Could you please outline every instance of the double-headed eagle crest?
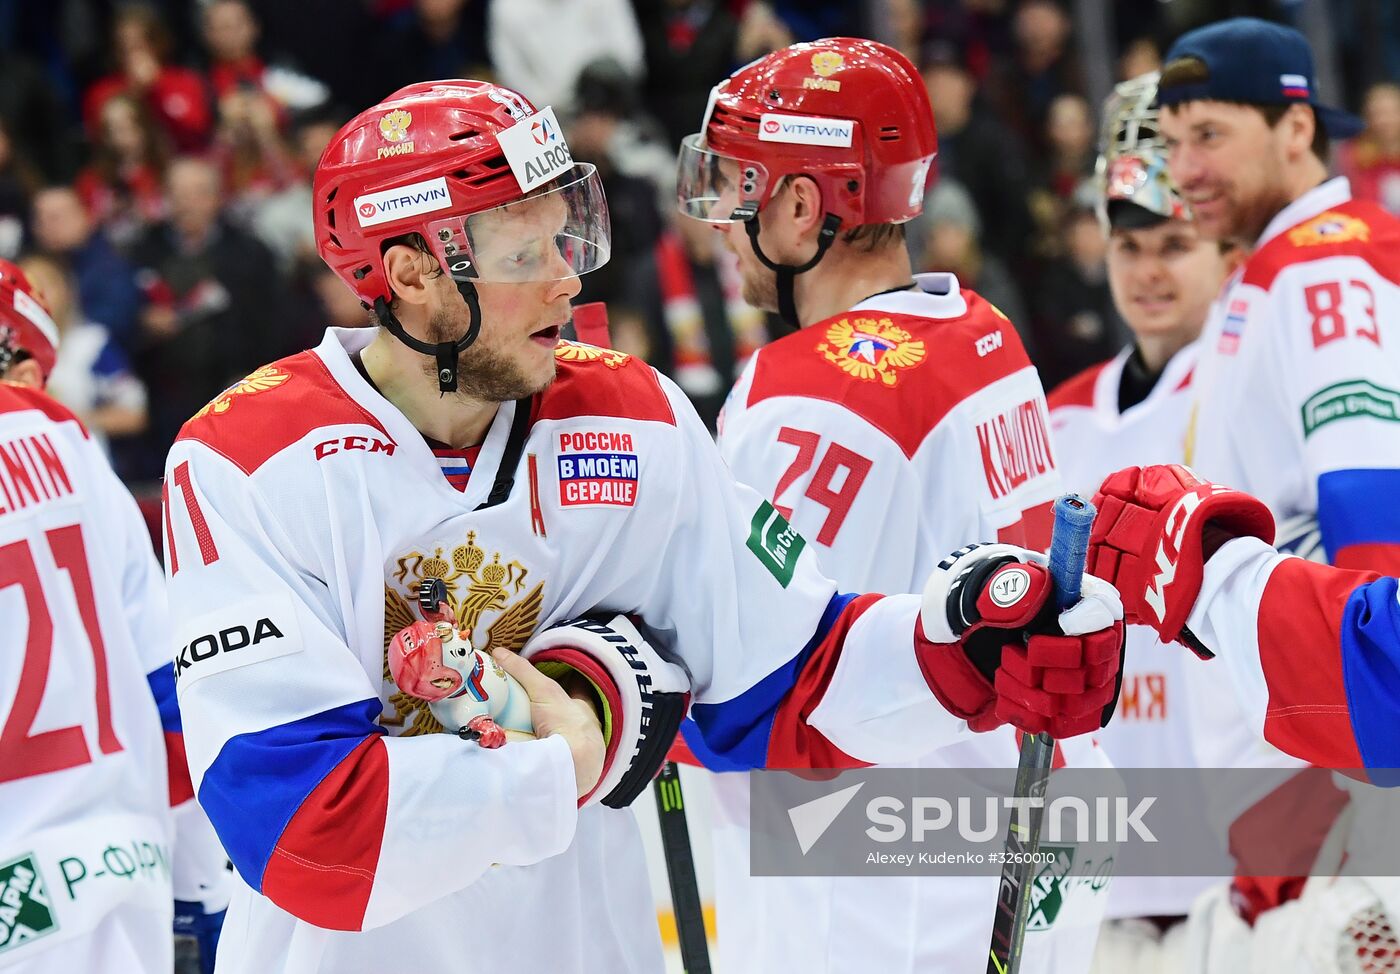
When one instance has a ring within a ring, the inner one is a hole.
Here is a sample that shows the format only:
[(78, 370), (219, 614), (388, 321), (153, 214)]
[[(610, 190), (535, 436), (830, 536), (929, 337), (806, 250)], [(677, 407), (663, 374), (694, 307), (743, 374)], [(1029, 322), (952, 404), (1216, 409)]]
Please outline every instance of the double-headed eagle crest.
[(629, 362), (630, 356), (625, 353), (580, 343), (560, 340), (555, 348), (555, 355), (557, 359), (565, 361), (594, 361), (601, 360), (603, 364), (612, 369), (616, 369)]
[[(435, 547), (431, 557), (415, 552), (397, 560), (396, 570), (385, 587), (384, 648), (401, 629), (419, 620), (407, 593), (416, 593), (424, 579), (442, 578), (447, 588), (447, 600), (458, 628), (469, 631), (473, 646), (488, 653), (498, 646), (515, 652), (522, 648), (537, 626), (542, 606), (543, 581), (524, 591), (529, 570), (516, 559), (502, 564), (500, 551), (493, 554), (489, 563), (474, 531), (468, 533), (465, 543), (455, 547), (445, 556), (443, 547)], [(395, 714), (380, 718), (383, 725), (402, 728), (401, 734), (409, 737), (443, 730), (424, 702), (394, 688), (388, 697)], [(388, 688), (394, 686), (385, 655), (383, 678)]]
[(273, 365), (266, 365), (256, 370), (222, 392), (198, 411), (193, 418), (198, 419), (210, 413), (219, 414), (226, 412), (237, 396), (256, 394), (278, 387), (290, 378), (290, 374), (282, 371)]
[(412, 121), (412, 115), (407, 111), (400, 109), (395, 109), (382, 116), (378, 124), (381, 136), (387, 141), (396, 143), (405, 140)]
[(827, 327), (825, 339), (815, 347), (826, 359), (854, 377), (864, 380), (878, 380), (890, 388), (898, 383), (900, 371), (918, 366), (925, 358), (925, 343), (921, 340), (914, 340), (909, 332), (893, 324), (890, 318), (844, 317)]

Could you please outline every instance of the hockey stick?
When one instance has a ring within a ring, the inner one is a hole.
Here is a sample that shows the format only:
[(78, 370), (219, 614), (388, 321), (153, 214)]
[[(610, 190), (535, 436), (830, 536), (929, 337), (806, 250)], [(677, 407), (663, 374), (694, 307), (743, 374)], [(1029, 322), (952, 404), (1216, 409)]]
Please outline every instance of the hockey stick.
[(707, 937), (684, 805), (678, 765), (673, 761), (667, 760), (655, 781), (654, 789), (664, 854), (683, 967), (687, 974), (711, 974)]
[[(678, 767), (675, 762), (667, 760), (653, 783), (663, 850), (683, 965), (687, 974), (710, 974), (708, 945)], [(603, 348), (611, 348), (606, 304), (602, 302), (589, 302), (573, 307), (573, 325), (577, 341)]]
[[(1030, 908), (1033, 859), (1038, 849), (1043, 813), (1043, 803), (1053, 760), (1054, 740), (1045, 733), (1023, 738), (1015, 783), (1016, 799), (1041, 799), (1037, 807), (1019, 806), (1009, 823), (986, 974), (1015, 974), (1019, 969)], [(1073, 494), (1067, 494), (1056, 500), (1048, 568), (1055, 586), (1057, 608), (1062, 611), (1078, 601), (1086, 560), (1090, 529), (1096, 512), (1092, 504)]]

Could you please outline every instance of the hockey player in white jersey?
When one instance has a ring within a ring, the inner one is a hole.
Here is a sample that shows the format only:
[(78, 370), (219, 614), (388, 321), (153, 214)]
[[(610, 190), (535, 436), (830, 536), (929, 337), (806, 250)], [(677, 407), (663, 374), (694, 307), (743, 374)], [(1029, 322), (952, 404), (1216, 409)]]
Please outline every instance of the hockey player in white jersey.
[[(737, 479), (763, 494), (810, 542), (824, 571), (849, 590), (902, 591), (924, 584), (940, 552), (971, 538), (1043, 547), (1048, 543), (1048, 508), (1060, 489), (1043, 391), (1013, 326), (998, 310), (947, 273), (913, 275), (901, 224), (920, 212), (936, 147), (935, 122), (922, 78), (902, 54), (872, 41), (837, 38), (782, 49), (743, 68), (715, 89), (700, 131), (684, 140), (679, 159), (680, 210), (714, 225), (738, 259), (746, 301), (782, 316), (795, 330), (755, 353), (727, 400), (720, 424), (720, 449)], [(714, 775), (718, 970), (729, 972), (877, 970), (891, 974), (984, 967), (997, 901), (997, 877), (751, 877), (748, 774)], [(1108, 884), (1081, 875), (1082, 860), (1031, 917), (1023, 971), (1086, 971)], [(1017, 738), (1007, 727), (948, 747), (924, 738), (898, 759), (900, 765), (940, 768), (1015, 767)], [(1060, 762), (1094, 766), (1100, 759), (1090, 741), (1066, 741)], [(730, 767), (699, 739), (690, 748), (714, 769)]]
[(56, 358), (58, 330), (18, 266), (0, 260), (0, 620), (0, 849), (0, 971), (168, 974), (172, 969), (172, 901), (180, 931), (198, 939), (205, 971), (213, 970), (213, 951), (229, 890), (224, 857), (194, 801), (185, 762), (168, 645), (169, 629), (163, 582), (141, 514), (78, 418), (42, 391)]
[[(1197, 400), (1185, 458), (1202, 476), (1248, 491), (1268, 505), (1280, 527), (1280, 547), (1338, 565), (1400, 574), (1400, 524), (1375, 497), (1391, 495), (1400, 483), (1400, 424), (1389, 404), (1400, 389), (1400, 357), (1390, 324), (1400, 312), (1400, 288), (1395, 284), (1400, 222), (1373, 204), (1352, 200), (1345, 178), (1327, 178), (1327, 143), (1359, 132), (1360, 119), (1319, 103), (1312, 56), (1305, 38), (1295, 30), (1251, 18), (1236, 18), (1188, 32), (1168, 52), (1158, 90), (1170, 173), (1206, 237), (1237, 241), (1250, 252), (1213, 306), (1203, 334), (1194, 382)], [(1263, 752), (1255, 731), (1242, 719), (1223, 724), (1213, 752), (1197, 751), (1205, 766), (1245, 766), (1282, 756)], [(1256, 885), (1242, 900), (1250, 917), (1295, 893), (1303, 883), (1298, 877)], [(1336, 798), (1322, 788), (1312, 793), (1323, 803)], [(1238, 700), (1221, 701), (1220, 707), (1239, 708)]]
[[(472, 80), (414, 84), (349, 121), (326, 148), (313, 185), (319, 252), (375, 313), (379, 328), (331, 330), (318, 348), (263, 367), (218, 397), (186, 425), (168, 460), (167, 568), (177, 619), (177, 684), (195, 788), (241, 876), (221, 945), (220, 971), (657, 971), (663, 962), (635, 821), (622, 807), (651, 779), (688, 698), (707, 744), (737, 764), (811, 767), (893, 760), (1007, 721), (1068, 736), (1094, 729), (1113, 694), (1121, 634), (1113, 594), (1095, 581), (1059, 623), (1075, 636), (1017, 644), (1031, 608), (1046, 595), (1038, 565), (988, 566), (974, 551), (931, 575), (926, 596), (844, 595), (817, 571), (809, 544), (759, 495), (735, 485), (687, 399), (640, 360), (558, 339), (581, 275), (602, 264), (610, 250), (606, 206), (593, 166), (574, 163), (553, 114), (505, 88)], [(441, 731), (425, 704), (389, 682), (385, 643), (416, 620), (423, 586), (441, 584), (458, 627), (528, 689), (537, 739), (486, 749)], [(604, 700), (606, 745), (595, 717), (513, 653), (518, 650), (586, 675), (572, 690)], [(1028, 571), (1037, 584), (1005, 610), (982, 595), (1000, 571)]]
[[(1119, 354), (1065, 382), (1050, 394), (1051, 426), (1063, 476), (1068, 487), (1090, 497), (1106, 474), (1127, 464), (1180, 462), (1192, 403), (1191, 382), (1199, 335), (1209, 307), (1227, 274), (1232, 245), (1202, 238), (1169, 178), (1155, 105), (1156, 72), (1119, 84), (1104, 106), (1100, 156), (1096, 169), (1099, 217), (1108, 238), (1107, 269), (1115, 306), (1135, 337)], [(1199, 766), (1192, 740), (1195, 733), (1217, 731), (1211, 713), (1192, 706), (1200, 695), (1199, 681), (1213, 679), (1175, 647), (1165, 648), (1152, 629), (1141, 625), (1128, 627), (1123, 689), (1113, 721), (1096, 736), (1114, 764), (1126, 768), (1187, 768)], [(1099, 971), (1179, 969), (1184, 941), (1184, 919), (1198, 893), (1216, 881), (1206, 877), (1143, 877), (1115, 876), (1095, 963)], [(1182, 806), (1204, 810), (1204, 794)], [(1211, 827), (1202, 810), (1197, 828), (1204, 834)]]

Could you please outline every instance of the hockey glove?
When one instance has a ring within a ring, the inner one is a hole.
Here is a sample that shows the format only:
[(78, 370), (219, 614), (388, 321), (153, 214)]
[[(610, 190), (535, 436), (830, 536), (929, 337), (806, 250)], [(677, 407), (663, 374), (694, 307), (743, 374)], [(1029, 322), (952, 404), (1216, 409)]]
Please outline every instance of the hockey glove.
[(1266, 505), (1249, 495), (1198, 479), (1188, 468), (1176, 464), (1126, 468), (1106, 477), (1092, 501), (1099, 512), (1092, 528), (1087, 569), (1114, 584), (1122, 595), (1127, 622), (1150, 625), (1165, 642), (1180, 641), (1204, 660), (1215, 655), (1185, 627), (1202, 585), (1205, 561), (1225, 542), (1238, 537), (1255, 537), (1272, 544), (1275, 523)]
[(520, 653), (546, 675), (565, 683), (573, 673), (583, 676), (597, 697), (606, 747), (602, 775), (595, 787), (580, 800), (580, 806), (599, 802), (615, 809), (629, 806), (656, 775), (689, 707), (690, 681), (686, 671), (664, 659), (648, 644), (631, 620), (621, 614), (610, 618), (601, 615), (569, 620), (548, 629), (530, 641)]
[(1046, 732), (1059, 739), (1100, 729), (1112, 714), (1121, 682), (1124, 630), (1121, 604), (1111, 585), (1085, 574), (1080, 602), (1056, 616), (1052, 583), (1043, 555), (1006, 544), (973, 544), (952, 553), (939, 563), (924, 589), (916, 644), (920, 667), (932, 691), (947, 710), (967, 721), (969, 728), (980, 733), (1010, 723), (1028, 733)]

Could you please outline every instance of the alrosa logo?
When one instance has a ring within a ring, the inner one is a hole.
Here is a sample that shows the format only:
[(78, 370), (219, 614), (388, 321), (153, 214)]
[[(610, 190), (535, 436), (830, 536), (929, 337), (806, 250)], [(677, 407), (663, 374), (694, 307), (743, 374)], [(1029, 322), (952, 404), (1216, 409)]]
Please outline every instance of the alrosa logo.
[(554, 141), (555, 135), (553, 128), (547, 120), (533, 122), (531, 132), (535, 142), (539, 145), (544, 145), (548, 142)]
[(1159, 625), (1165, 622), (1165, 590), (1175, 579), (1179, 563), (1179, 558), (1187, 527), (1194, 513), (1203, 501), (1212, 495), (1229, 492), (1230, 488), (1213, 485), (1206, 485), (1190, 493), (1184, 494), (1171, 509), (1166, 519), (1162, 542), (1158, 547), (1155, 560), (1158, 570), (1147, 586), (1144, 598), (1154, 614)]
[(177, 680), (196, 663), (210, 659), (222, 653), (226, 654), (254, 646), (267, 639), (283, 639), (283, 633), (270, 618), (265, 617), (258, 620), (250, 630), (247, 626), (237, 625), (196, 637), (178, 651), (174, 660), (174, 669)]

